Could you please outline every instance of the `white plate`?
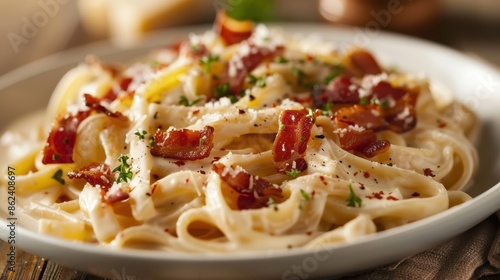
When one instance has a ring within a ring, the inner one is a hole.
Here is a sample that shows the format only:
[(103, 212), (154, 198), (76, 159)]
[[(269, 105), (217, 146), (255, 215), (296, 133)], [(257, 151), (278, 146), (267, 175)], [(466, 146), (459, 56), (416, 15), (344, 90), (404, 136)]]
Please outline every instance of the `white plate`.
[[(402, 36), (358, 29), (340, 29), (320, 25), (286, 24), (282, 27), (287, 33), (319, 34), (327, 40), (342, 42), (340, 46), (352, 43), (364, 44), (386, 65), (393, 65), (405, 71), (423, 73), (447, 86), (455, 96), (473, 108), (481, 118), (482, 130), (479, 141), (480, 169), (475, 184), (468, 190), (474, 199), (466, 203), (426, 219), (360, 239), (353, 243), (320, 250), (295, 249), (289, 252), (244, 254), (211, 256), (199, 254), (177, 254), (131, 250), (115, 251), (92, 245), (75, 243), (34, 233), (22, 228), (17, 228), (16, 243), (22, 249), (72, 268), (116, 279), (156, 279), (162, 277), (192, 279), (278, 279), (303, 279), (311, 277), (337, 276), (367, 269), (402, 259), (444, 242), (478, 223), (500, 208), (500, 151), (497, 145), (500, 141), (500, 74), (492, 68), (452, 50), (431, 43)], [(164, 45), (174, 40), (184, 38), (190, 32), (201, 32), (209, 27), (178, 28), (154, 35), (138, 47), (129, 49), (118, 49), (106, 43), (98, 43), (52, 56), (14, 71), (0, 78), (0, 127), (32, 110), (44, 107), (53, 88), (63, 74), (90, 53), (96, 54), (104, 60), (117, 62), (130, 61), (144, 54), (153, 47)], [(0, 239), (6, 239), (8, 235), (5, 220), (0, 220)]]

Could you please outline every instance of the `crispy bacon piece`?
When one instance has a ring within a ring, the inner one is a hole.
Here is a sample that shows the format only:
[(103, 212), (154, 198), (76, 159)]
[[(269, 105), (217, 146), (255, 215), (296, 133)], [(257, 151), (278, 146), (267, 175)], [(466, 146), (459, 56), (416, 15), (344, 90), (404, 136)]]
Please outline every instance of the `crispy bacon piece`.
[[(381, 81), (371, 88), (374, 98), (375, 96), (378, 100), (383, 101), (387, 99), (387, 98), (391, 98), (394, 100), (398, 100), (406, 94), (408, 92), (404, 88), (394, 87), (388, 82), (386, 81)], [(371, 99), (372, 95), (369, 96)]]
[(367, 145), (361, 152), (363, 154), (367, 157), (370, 158), (382, 153), (387, 152), (390, 147), (390, 142), (386, 140), (378, 140), (374, 142)]
[(57, 119), (50, 132), (44, 148), (42, 162), (43, 164), (60, 163), (73, 163), (72, 155), (76, 137), (76, 132), (79, 125), (82, 121), (90, 115), (90, 111), (80, 111), (72, 115), (68, 114)]
[(183, 160), (196, 160), (208, 157), (213, 147), (213, 138), (214, 128), (206, 125), (203, 130), (199, 131), (184, 129), (174, 129), (166, 131), (157, 130), (154, 136), (154, 144), (151, 149), (151, 154), (154, 156)]
[(357, 77), (361, 77), (367, 74), (374, 75), (382, 73), (382, 69), (376, 60), (372, 55), (372, 54), (365, 50), (364, 49), (356, 48), (347, 53), (345, 59), (347, 60), (348, 70)]
[(360, 106), (362, 105), (356, 105), (342, 108), (335, 113), (334, 119), (339, 129), (339, 140), (341, 147), (345, 150), (354, 150), (360, 152), (369, 158), (388, 150), (390, 146), (389, 142), (385, 140), (381, 140), (377, 141), (375, 131), (383, 130), (387, 128), (387, 124), (382, 114), (378, 105)]
[(369, 129), (365, 129), (361, 131), (350, 128), (353, 126), (343, 122), (336, 121), (338, 127), (341, 131), (339, 133), (339, 139), (340, 145), (343, 149), (348, 151), (352, 150), (361, 151), (366, 147), (372, 143), (376, 142), (376, 136), (373, 130)]
[(279, 55), (284, 51), (284, 46), (277, 46), (276, 48), (272, 49), (266, 47), (258, 46), (252, 43), (248, 43), (249, 51), (243, 55), (239, 54), (234, 54), (230, 61), (225, 71), (217, 82), (218, 87), (227, 83), (231, 92), (234, 96), (240, 96), (240, 92), (243, 87), (245, 79), (249, 73), (253, 70), (260, 64), (265, 61), (270, 60)]
[(216, 19), (214, 23), (214, 28), (217, 34), (221, 36), (228, 45), (238, 43), (249, 38), (252, 34), (254, 25), (253, 21), (248, 20), (240, 21), (229, 17), (223, 10), (219, 10), (217, 14)]
[(370, 129), (374, 131), (382, 130), (387, 127), (387, 125), (384, 119), (380, 110), (379, 106), (375, 105), (364, 106), (358, 105), (352, 105), (354, 106), (344, 107), (338, 110), (334, 115), (335, 120), (337, 123), (345, 123), (351, 125), (357, 125), (366, 129)]
[(270, 197), (275, 201), (283, 198), (281, 188), (275, 186), (266, 180), (250, 174), (241, 168), (236, 170), (219, 162), (215, 162), (213, 165), (212, 170), (216, 172), (221, 178), (228, 185), (239, 194), (237, 204), (239, 209), (256, 209), (266, 207)]
[(104, 195), (103, 200), (108, 203), (113, 204), (117, 202), (119, 202), (129, 198), (129, 193), (125, 192), (120, 188), (116, 189), (113, 189), (109, 191)]
[(304, 158), (304, 156), (311, 133), (314, 122), (314, 116), (309, 116), (306, 108), (301, 110), (285, 110), (280, 113), (280, 128), (273, 144), (273, 162), (275, 167), (279, 173), (284, 173), (293, 169), (304, 171), (307, 167), (307, 163)]
[(314, 88), (312, 92), (313, 104), (314, 108), (321, 109), (329, 102), (333, 104), (339, 104), (337, 103), (346, 104), (352, 104), (359, 103), (360, 100), (358, 90), (358, 86), (354, 85), (353, 84), (348, 77), (340, 76), (331, 81), (326, 87), (320, 87)]
[(113, 112), (109, 110), (101, 104), (99, 99), (89, 94), (84, 94), (85, 101), (85, 105), (91, 109), (92, 110), (103, 113), (110, 117), (116, 118), (122, 120), (126, 120), (128, 119), (119, 112)]
[(105, 163), (98, 163), (94, 162), (80, 169), (68, 172), (68, 177), (71, 179), (85, 179), (88, 183), (94, 187), (98, 187), (101, 189), (102, 201), (112, 204), (129, 198), (129, 194), (121, 189), (119, 188), (115, 189), (111, 189), (112, 186), (115, 179), (111, 172), (111, 168)]
[(115, 179), (111, 172), (111, 168), (107, 164), (103, 163), (99, 163), (93, 162), (83, 168), (68, 172), (68, 178), (73, 179), (84, 179), (90, 184), (95, 187), (99, 186), (102, 190), (107, 191), (112, 186)]
[(393, 131), (398, 133), (402, 133), (413, 129), (416, 125), (417, 120), (416, 115), (416, 109), (415, 109), (418, 93), (411, 91), (407, 91), (403, 97), (397, 100), (395, 105), (383, 111), (385, 120), (389, 123), (389, 129)]
[(110, 117), (113, 117), (122, 120), (127, 120), (127, 118), (118, 112), (112, 112), (100, 104), (100, 100), (89, 94), (84, 94), (86, 105), (91, 110), (79, 111), (74, 114), (67, 113), (62, 117), (58, 118), (52, 127), (48, 137), (44, 148), (42, 162), (43, 164), (62, 163), (73, 163), (72, 155), (75, 142), (77, 129), (80, 123), (90, 115), (94, 111), (101, 112)]

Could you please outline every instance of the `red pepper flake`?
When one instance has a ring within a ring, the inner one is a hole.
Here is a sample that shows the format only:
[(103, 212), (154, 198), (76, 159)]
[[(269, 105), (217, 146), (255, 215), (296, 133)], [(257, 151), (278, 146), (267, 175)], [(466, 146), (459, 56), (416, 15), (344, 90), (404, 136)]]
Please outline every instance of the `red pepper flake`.
[(432, 170), (430, 168), (426, 168), (422, 171), (424, 171), (424, 175), (428, 177), (435, 177), (435, 175), (434, 175)]
[(305, 234), (309, 236), (313, 234), (312, 233), (311, 231), (307, 231), (309, 232), (305, 232), (307, 233)]
[(191, 179), (187, 178), (185, 180), (186, 185), (188, 182), (189, 184), (189, 180)]
[(185, 165), (185, 162), (181, 160), (174, 162), (171, 163), (178, 165), (177, 166), (179, 167)]
[(151, 192), (153, 195), (157, 187), (157, 184), (153, 184), (153, 186)]
[(380, 192), (372, 192), (372, 195), (370, 196), (365, 196), (369, 199), (371, 199), (375, 198), (381, 200), (379, 199), (383, 199), (384, 192), (382, 191), (378, 191)]
[(199, 109), (195, 109), (192, 113), (192, 115), (195, 115), (199, 113), (201, 111)]
[(272, 104), (272, 108), (276, 108), (277, 105), (273, 102)]
[(358, 172), (356, 172), (352, 175), (357, 176)]
[(392, 200), (396, 201), (399, 199), (393, 196), (389, 196), (388, 195), (387, 200)]
[(198, 172), (201, 174), (205, 175), (207, 173), (203, 170), (199, 170)]
[(414, 197), (419, 197), (420, 195), (420, 193), (418, 192), (414, 192), (414, 194), (413, 192), (411, 196)]
[(218, 156), (212, 158), (214, 159), (211, 161), (211, 165), (212, 164), (215, 162), (219, 161), (220, 159), (220, 157), (216, 157)]
[(370, 177), (370, 173), (366, 171), (365, 171), (363, 175), (364, 175), (365, 178), (369, 178)]

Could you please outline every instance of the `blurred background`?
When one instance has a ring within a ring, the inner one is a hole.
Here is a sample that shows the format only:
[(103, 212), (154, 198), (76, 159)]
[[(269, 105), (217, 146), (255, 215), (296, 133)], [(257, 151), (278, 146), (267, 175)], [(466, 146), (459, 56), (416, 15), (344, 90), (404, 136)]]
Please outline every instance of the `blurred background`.
[(333, 26), (356, 26), (368, 32), (373, 32), (382, 29), (426, 38), (459, 50), (500, 67), (500, 0), (494, 0), (332, 0), (140, 0), (19, 0), (15, 1), (0, 1), (0, 75), (38, 58), (63, 50), (99, 40), (108, 39), (119, 45), (128, 45), (140, 42), (140, 38), (148, 31), (182, 25), (212, 23), (217, 8), (224, 8), (237, 18), (247, 18), (263, 21), (294, 22), (313, 22), (329, 24)]

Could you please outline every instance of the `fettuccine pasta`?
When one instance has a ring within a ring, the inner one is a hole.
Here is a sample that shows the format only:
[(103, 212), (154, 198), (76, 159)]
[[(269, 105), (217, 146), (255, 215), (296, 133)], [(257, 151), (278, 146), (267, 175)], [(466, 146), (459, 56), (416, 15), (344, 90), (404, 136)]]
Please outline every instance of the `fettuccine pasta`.
[[(471, 142), (477, 122), (475, 115), (460, 103), (442, 98), (438, 92), (432, 92), (427, 78), (382, 67), (369, 51), (358, 48), (340, 52), (332, 43), (285, 36), (280, 30), (258, 25), (249, 30), (228, 30), (223, 24), (203, 34), (192, 34), (183, 42), (154, 51), (146, 60), (123, 68), (106, 65), (93, 56), (67, 73), (56, 88), (43, 115), (36, 115), (22, 125), (14, 124), (1, 138), (6, 164), (16, 169), (17, 216), (24, 227), (45, 234), (115, 248), (135, 248), (194, 253), (221, 253), (319, 247), (350, 242), (359, 238), (426, 218), (470, 199), (463, 190), (470, 184), (478, 165), (477, 154)], [(2, 178), (1, 187), (6, 192), (6, 178)]]

